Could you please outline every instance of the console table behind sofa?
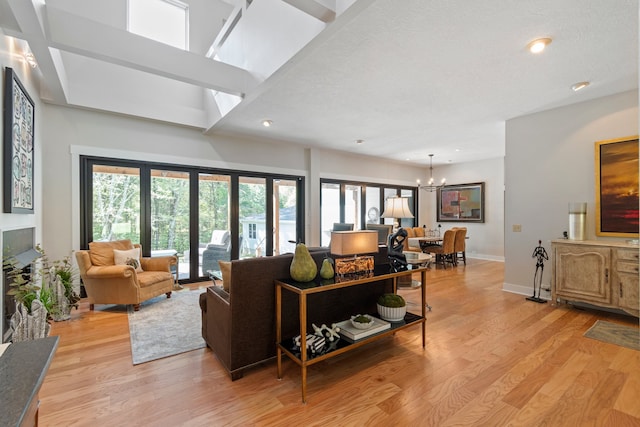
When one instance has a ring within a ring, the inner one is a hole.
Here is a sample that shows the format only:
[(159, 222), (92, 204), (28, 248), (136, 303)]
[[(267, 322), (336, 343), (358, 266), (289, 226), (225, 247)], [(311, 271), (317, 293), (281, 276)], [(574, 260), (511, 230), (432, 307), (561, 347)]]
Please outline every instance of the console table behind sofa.
[[(208, 347), (213, 351), (233, 380), (241, 378), (245, 369), (270, 359), (275, 359), (276, 353), (275, 288), (275, 280), (289, 277), (289, 269), (294, 254), (233, 260), (231, 264), (231, 282), (228, 293), (218, 286), (211, 286), (200, 296), (200, 304), (202, 311), (202, 335)], [(283, 313), (283, 333), (291, 334), (299, 329), (299, 317), (295, 295), (287, 295), (290, 299), (286, 305), (290, 310)], [(328, 310), (339, 310), (344, 303), (350, 303), (348, 295), (344, 301), (319, 300), (312, 306), (309, 318), (314, 319), (314, 312), (321, 318), (332, 318), (331, 314)], [(310, 252), (319, 269), (325, 256), (329, 256), (328, 248), (310, 248)], [(381, 247), (376, 257), (376, 264), (388, 263), (386, 247)], [(385, 283), (385, 288), (391, 289), (392, 283)], [(383, 288), (374, 289), (370, 291), (382, 292)]]

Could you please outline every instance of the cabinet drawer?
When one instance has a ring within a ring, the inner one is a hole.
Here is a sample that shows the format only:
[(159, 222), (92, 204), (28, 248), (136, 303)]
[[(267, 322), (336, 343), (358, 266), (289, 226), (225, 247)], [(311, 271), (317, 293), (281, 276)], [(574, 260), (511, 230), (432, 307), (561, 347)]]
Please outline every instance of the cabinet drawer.
[(639, 273), (639, 266), (637, 262), (636, 263), (632, 262), (624, 261), (618, 261), (616, 265), (616, 268), (618, 272), (632, 273)]
[(634, 261), (634, 259), (637, 263), (640, 258), (640, 253), (638, 250), (628, 249), (617, 249), (616, 254), (618, 259), (621, 260), (627, 260)]

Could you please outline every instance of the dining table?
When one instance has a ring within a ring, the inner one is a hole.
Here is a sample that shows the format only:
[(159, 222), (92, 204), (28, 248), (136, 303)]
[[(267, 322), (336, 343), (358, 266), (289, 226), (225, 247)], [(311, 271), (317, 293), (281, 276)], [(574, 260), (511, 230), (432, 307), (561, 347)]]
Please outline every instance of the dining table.
[(421, 249), (424, 245), (429, 244), (441, 244), (443, 237), (439, 236), (427, 237), (412, 237), (408, 238), (408, 244), (409, 248), (417, 249)]
[[(424, 250), (431, 245), (441, 245), (443, 240), (443, 236), (425, 236), (423, 237), (414, 237), (408, 238), (408, 244), (409, 248), (419, 249), (423, 252), (429, 252)], [(466, 240), (470, 239), (468, 234), (465, 238)]]

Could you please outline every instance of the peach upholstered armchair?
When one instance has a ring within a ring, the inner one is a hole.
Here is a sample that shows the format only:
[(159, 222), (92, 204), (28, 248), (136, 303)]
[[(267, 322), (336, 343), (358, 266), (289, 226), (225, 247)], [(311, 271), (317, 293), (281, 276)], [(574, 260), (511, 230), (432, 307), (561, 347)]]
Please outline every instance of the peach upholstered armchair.
[(139, 310), (141, 302), (165, 293), (170, 298), (174, 282), (174, 278), (170, 270), (170, 265), (176, 265), (178, 259), (174, 256), (150, 257), (141, 257), (141, 246), (137, 244), (132, 244), (130, 240), (119, 240), (107, 242), (91, 242), (88, 250), (75, 251), (81, 277), (90, 303), (90, 309), (94, 310), (94, 304), (132, 304), (135, 311)]

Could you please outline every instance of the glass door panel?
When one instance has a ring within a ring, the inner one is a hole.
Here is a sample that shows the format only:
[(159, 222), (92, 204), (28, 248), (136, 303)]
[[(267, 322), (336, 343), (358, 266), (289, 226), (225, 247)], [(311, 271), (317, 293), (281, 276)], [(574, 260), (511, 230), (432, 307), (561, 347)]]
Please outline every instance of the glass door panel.
[(151, 178), (150, 182), (151, 188), (150, 208), (151, 214), (151, 256), (177, 255), (180, 262), (177, 271), (179, 278), (185, 279), (189, 277), (189, 266), (184, 264), (184, 252), (189, 249), (189, 225), (190, 211), (189, 182), (190, 176), (188, 172), (152, 169), (150, 170)]
[[(297, 237), (297, 181), (291, 180), (274, 180), (274, 187), (273, 191), (274, 197), (274, 226), (273, 241), (274, 255), (295, 251), (295, 244)], [(258, 246), (257, 250), (264, 254), (263, 248)]]
[(331, 233), (334, 223), (340, 223), (340, 184), (334, 183), (321, 183), (321, 246), (328, 247), (330, 243)]
[(345, 185), (345, 222), (354, 224), (354, 230), (358, 230), (362, 229), (361, 225), (361, 186), (357, 185)]
[(93, 200), (92, 233), (90, 241), (107, 241), (123, 239), (129, 239), (135, 243), (140, 243), (140, 168), (103, 165), (92, 165)]
[(239, 258), (248, 258), (261, 255), (266, 243), (267, 234), (266, 229), (267, 214), (266, 201), (266, 178), (243, 177), (239, 177), (239, 239)]
[(208, 276), (208, 270), (219, 270), (218, 260), (231, 260), (230, 213), (230, 187), (231, 179), (229, 175), (221, 175), (200, 173), (199, 178), (199, 206), (198, 253), (185, 258), (198, 262), (198, 276)]
[(380, 188), (376, 187), (366, 187), (366, 198), (365, 203), (366, 217), (365, 219), (367, 224), (380, 224), (380, 215), (382, 214), (380, 206)]

